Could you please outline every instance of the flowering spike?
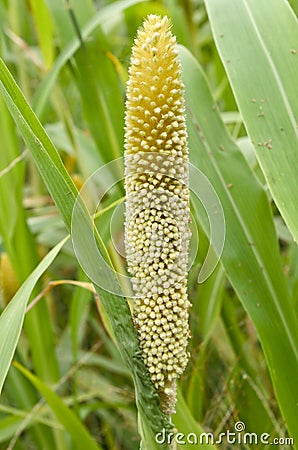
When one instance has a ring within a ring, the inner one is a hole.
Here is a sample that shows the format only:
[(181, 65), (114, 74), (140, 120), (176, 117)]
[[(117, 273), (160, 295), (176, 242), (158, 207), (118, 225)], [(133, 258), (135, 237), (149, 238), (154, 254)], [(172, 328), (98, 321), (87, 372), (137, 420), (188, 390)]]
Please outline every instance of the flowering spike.
[(139, 31), (133, 47), (127, 87), (125, 147), (125, 170), (126, 204), (125, 241), (128, 269), (131, 274), (134, 296), (134, 321), (138, 334), (141, 351), (152, 381), (160, 396), (162, 410), (169, 415), (175, 411), (176, 395), (176, 380), (183, 372), (188, 361), (187, 344), (189, 335), (188, 314), (190, 303), (187, 296), (187, 268), (190, 233), (189, 228), (190, 213), (189, 205), (187, 135), (184, 111), (183, 85), (175, 38), (170, 31), (170, 23), (168, 18), (149, 15)]

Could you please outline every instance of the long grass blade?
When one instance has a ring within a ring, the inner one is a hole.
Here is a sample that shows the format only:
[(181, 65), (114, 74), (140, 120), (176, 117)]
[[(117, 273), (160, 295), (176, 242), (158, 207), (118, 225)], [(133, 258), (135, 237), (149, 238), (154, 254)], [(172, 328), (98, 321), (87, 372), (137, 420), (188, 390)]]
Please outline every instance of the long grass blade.
[(25, 315), (26, 306), (32, 291), (37, 281), (53, 261), (63, 246), (67, 239), (64, 239), (51, 250), (32, 273), (23, 284), (11, 301), (0, 316), (0, 394), (9, 368), (19, 339)]
[[(29, 106), (2, 60), (0, 60), (0, 90), (15, 121), (24, 139), (32, 153), (37, 166), (61, 214), (68, 229), (70, 230), (73, 210), (77, 194), (75, 187), (51, 141), (35, 115)], [(172, 428), (166, 416), (160, 411), (158, 395), (153, 387), (139, 350), (138, 342), (127, 302), (122, 296), (115, 296), (98, 286), (95, 286), (105, 308), (108, 313), (119, 348), (121, 354), (127, 365), (131, 370), (136, 390), (136, 400), (140, 416), (140, 425), (144, 435), (144, 442), (149, 441), (154, 450), (156, 432), (164, 428), (168, 431)], [(82, 233), (86, 235), (86, 227), (90, 226), (91, 219), (84, 204), (79, 199), (78, 203), (80, 207), (77, 226), (83, 226)], [(115, 277), (113, 278), (106, 272), (110, 283), (115, 283), (111, 287), (111, 292), (119, 291), (118, 283)], [(86, 262), (89, 263), (89, 255), (86, 255)], [(90, 245), (94, 245), (93, 234)], [(98, 261), (93, 261), (94, 266), (97, 267)], [(105, 268), (102, 267), (104, 277)], [(165, 445), (165, 449), (169, 446)]]
[(298, 32), (297, 19), (286, 0), (275, 0), (269, 3), (265, 0), (242, 0), (235, 2), (231, 0), (205, 0), (216, 44), (227, 73), (248, 133), (254, 145), (256, 154), (271, 192), (276, 203), (295, 240), (298, 241), (298, 215), (297, 202), (298, 156), (297, 152), (298, 132), (297, 128), (298, 106), (296, 87), (298, 76), (298, 63), (297, 52)]
[(69, 433), (73, 440), (76, 449), (83, 448), (94, 450), (100, 450), (103, 448), (98, 444), (96, 443), (85, 427), (75, 414), (68, 408), (60, 397), (48, 386), (37, 377), (32, 374), (19, 363), (15, 363), (16, 366), (40, 392), (45, 398), (48, 404), (51, 408), (59, 421)]
[[(225, 215), (226, 225), (226, 237), (224, 250), (222, 256), (222, 263), (234, 288), (253, 321), (260, 338), (281, 410), (286, 420), (289, 431), (293, 437), (297, 434), (296, 415), (298, 394), (297, 333), (297, 318), (293, 310), (284, 276), (282, 272), (276, 236), (269, 204), (266, 194), (250, 170), (240, 151), (227, 133), (218, 113), (214, 108), (214, 103), (204, 76), (198, 64), (188, 51), (182, 48), (180, 53), (184, 70), (184, 80), (186, 87), (186, 98), (189, 115), (188, 125), (191, 162), (204, 172), (216, 190), (221, 201)], [(209, 229), (209, 224), (202, 212), (199, 202), (194, 203), (206, 234)]]
[[(65, 64), (75, 53), (79, 49), (80, 45), (79, 38), (75, 37), (60, 54), (56, 60), (51, 71), (45, 78), (39, 87), (34, 100), (34, 109), (38, 117), (42, 117), (43, 112), (54, 84), (61, 69)], [(131, 6), (140, 2), (140, 0), (120, 0), (120, 1), (110, 4), (103, 8), (85, 25), (81, 31), (82, 37), (85, 39), (95, 30), (98, 25), (102, 25), (115, 15), (120, 13)]]

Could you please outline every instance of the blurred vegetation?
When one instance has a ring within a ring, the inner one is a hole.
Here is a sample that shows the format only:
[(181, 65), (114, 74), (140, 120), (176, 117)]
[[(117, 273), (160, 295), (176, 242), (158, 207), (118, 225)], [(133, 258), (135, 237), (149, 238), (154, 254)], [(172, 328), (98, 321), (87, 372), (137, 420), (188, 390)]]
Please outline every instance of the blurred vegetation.
[[(251, 176), (251, 190), (260, 189), (270, 207), (264, 221), (272, 220), (273, 251), (278, 248), (281, 273), (286, 284), (294, 315), (297, 309), (298, 273), (298, 254), (297, 247), (272, 198), (237, 106), (229, 80), (216, 48), (203, 0), (125, 1), (0, 0), (0, 53), (32, 108), (58, 150), (67, 171), (78, 190), (97, 168), (123, 155), (125, 85), (131, 48), (136, 31), (148, 13), (167, 14), (173, 22), (173, 31), (179, 43), (189, 49), (202, 67), (226, 130), (237, 144), (242, 163)], [(133, 380), (121, 357), (100, 299), (78, 263), (69, 240), (33, 290), (31, 301), (43, 292), (42, 298), (27, 312), (23, 330), (0, 398), (0, 449), (52, 450), (81, 449), (80, 442), (75, 440), (75, 427), (83, 424), (97, 448), (131, 450), (139, 448), (139, 437)], [(234, 431), (234, 424), (239, 420), (245, 422), (247, 431), (287, 437), (287, 427), (281, 413), (255, 326), (244, 307), (231, 276), (221, 262), (205, 283), (197, 284), (197, 277), (209, 247), (209, 240), (203, 224), (196, 218), (201, 245), (189, 273), (189, 293), (193, 306), (191, 313), (192, 338), (190, 344), (191, 361), (179, 384), (185, 403), (180, 398), (173, 421), (182, 432), (187, 430), (187, 413), (206, 431), (212, 431), (215, 436), (224, 430)], [(0, 99), (0, 250), (1, 310), (5, 308), (19, 287), (45, 255), (67, 235), (65, 225), (17, 128), (4, 102)], [(96, 223), (111, 258), (119, 272), (126, 273), (124, 258), (116, 251), (124, 248), (121, 215), (113, 219), (113, 203), (123, 196), (123, 187), (121, 183), (105, 194), (112, 180), (119, 180), (116, 168), (89, 187), (86, 202), (95, 210), (99, 196), (105, 193), (98, 211), (104, 210)], [(239, 449), (263, 449), (266, 445), (240, 444)], [(298, 1), (290, 0), (293, 11), (298, 11)], [(252, 226), (260, 227), (260, 241), (262, 237), (261, 225), (253, 221)], [(238, 257), (241, 265), (242, 251), (238, 247)], [(112, 219), (114, 229), (111, 237), (110, 223)], [(35, 381), (30, 377), (30, 373), (37, 375)], [(232, 448), (227, 443), (220, 448)], [(282, 444), (279, 448), (293, 448)]]

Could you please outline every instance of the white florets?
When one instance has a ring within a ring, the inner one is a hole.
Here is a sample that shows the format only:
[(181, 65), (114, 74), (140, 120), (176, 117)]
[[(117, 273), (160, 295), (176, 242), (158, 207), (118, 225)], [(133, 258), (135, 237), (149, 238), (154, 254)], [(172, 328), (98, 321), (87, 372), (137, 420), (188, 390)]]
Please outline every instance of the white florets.
[(137, 329), (142, 353), (152, 381), (160, 395), (162, 408), (167, 413), (173, 413), (176, 399), (175, 388), (176, 379), (183, 373), (188, 360), (187, 345), (189, 335), (188, 316), (189, 303), (187, 295), (187, 268), (190, 233), (189, 228), (189, 204), (187, 136), (184, 110), (183, 87), (175, 40), (170, 31), (168, 19), (151, 15), (144, 24), (144, 28), (139, 32), (133, 48), (127, 88), (125, 148), (126, 221), (125, 228), (125, 240), (128, 268), (132, 276), (132, 284), (135, 297), (134, 312), (134, 322)]

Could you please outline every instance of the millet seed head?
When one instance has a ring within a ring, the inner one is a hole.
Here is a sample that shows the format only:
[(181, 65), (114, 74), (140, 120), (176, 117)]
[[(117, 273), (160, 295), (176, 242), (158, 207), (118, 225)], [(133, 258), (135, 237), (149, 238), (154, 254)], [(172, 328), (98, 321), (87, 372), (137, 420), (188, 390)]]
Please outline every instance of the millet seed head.
[(190, 218), (188, 176), (188, 155), (182, 79), (175, 38), (170, 31), (169, 18), (150, 15), (139, 32), (133, 46), (127, 91), (125, 130), (125, 177), (126, 201), (125, 241), (128, 269), (132, 276), (132, 285), (135, 298), (134, 307), (134, 321), (138, 334), (141, 351), (152, 381), (160, 396), (162, 409), (168, 414), (173, 414), (176, 400), (176, 379), (180, 377), (188, 362), (187, 344), (189, 336), (188, 315), (189, 303), (187, 293), (187, 266), (190, 234), (189, 225)]

